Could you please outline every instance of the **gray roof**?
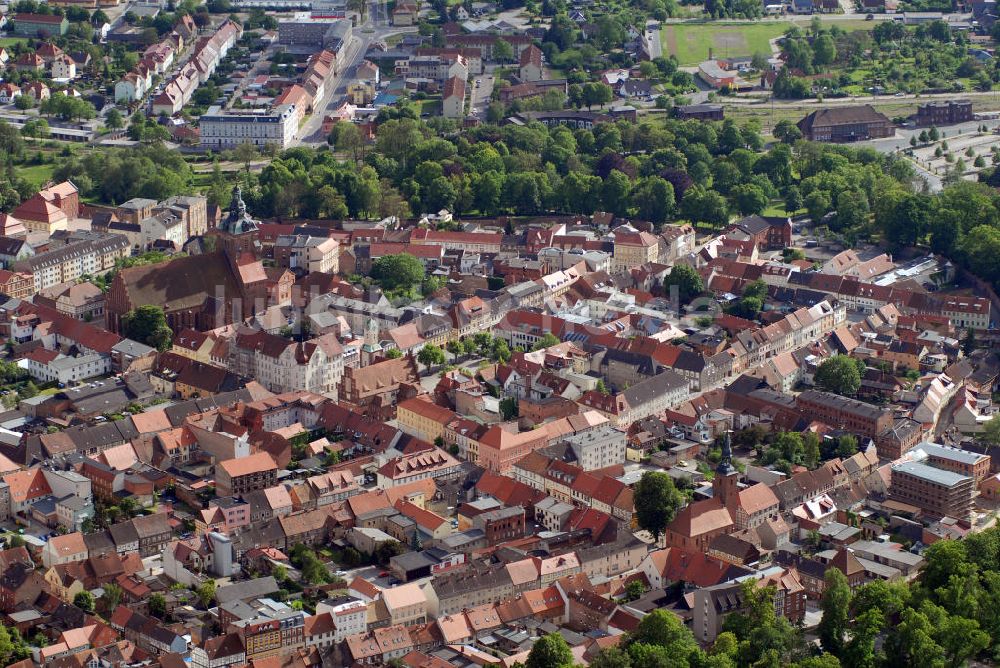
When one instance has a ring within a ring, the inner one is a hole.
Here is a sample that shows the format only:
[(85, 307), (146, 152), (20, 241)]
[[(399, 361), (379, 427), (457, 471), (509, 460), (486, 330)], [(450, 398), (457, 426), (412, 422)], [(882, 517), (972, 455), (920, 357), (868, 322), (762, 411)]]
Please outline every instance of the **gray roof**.
[(216, 597), (220, 604), (223, 604), (238, 600), (247, 600), (279, 592), (279, 588), (273, 576), (268, 576), (251, 580), (243, 581), (220, 587), (216, 593)]
[(892, 466), (892, 474), (903, 473), (911, 475), (936, 484), (951, 487), (971, 480), (971, 478), (953, 472), (940, 469), (916, 462), (907, 462)]
[(688, 381), (675, 372), (667, 370), (628, 388), (623, 393), (626, 400), (631, 407), (639, 406), (650, 401), (659, 396), (688, 386)]
[(913, 449), (923, 450), (927, 455), (968, 465), (973, 465), (985, 459), (986, 455), (929, 442), (922, 442)]

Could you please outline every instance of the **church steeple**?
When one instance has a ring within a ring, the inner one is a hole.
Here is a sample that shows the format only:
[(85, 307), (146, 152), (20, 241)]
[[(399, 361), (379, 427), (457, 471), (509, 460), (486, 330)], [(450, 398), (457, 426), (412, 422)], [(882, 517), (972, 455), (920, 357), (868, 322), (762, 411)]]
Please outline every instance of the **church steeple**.
[(712, 483), (713, 487), (713, 495), (720, 500), (722, 504), (728, 508), (738, 503), (738, 472), (732, 463), (731, 433), (728, 429), (723, 436), (722, 447), (722, 457), (716, 469), (716, 475)]
[(732, 464), (731, 431), (727, 430), (724, 435), (722, 446), (722, 456), (715, 473), (722, 476), (735, 474), (738, 472)]

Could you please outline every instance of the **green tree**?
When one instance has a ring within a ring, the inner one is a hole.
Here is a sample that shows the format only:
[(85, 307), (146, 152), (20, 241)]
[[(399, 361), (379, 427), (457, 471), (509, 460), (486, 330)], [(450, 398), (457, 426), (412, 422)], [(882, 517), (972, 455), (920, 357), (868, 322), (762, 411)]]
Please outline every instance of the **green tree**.
[(682, 217), (692, 222), (703, 222), (716, 229), (721, 228), (729, 222), (729, 211), (726, 199), (716, 192), (697, 186), (693, 186), (686, 191), (681, 201), (680, 213)]
[(163, 620), (166, 614), (166, 599), (161, 593), (153, 593), (148, 600), (148, 608), (150, 615), (162, 620)]
[(702, 293), (704, 289), (703, 281), (697, 270), (687, 264), (675, 264), (664, 279), (663, 288), (666, 295), (670, 296), (674, 287), (676, 287), (679, 301), (683, 304), (687, 304), (692, 299)]
[(207, 579), (196, 588), (196, 594), (202, 607), (208, 608), (215, 599), (216, 593), (216, 581), (211, 578)]
[(875, 643), (884, 627), (885, 621), (883, 614), (877, 609), (869, 609), (857, 617), (852, 628), (850, 640), (846, 644), (842, 654), (845, 664), (854, 668), (876, 668), (878, 657), (876, 653)]
[(422, 282), (425, 273), (423, 265), (416, 257), (406, 253), (395, 255), (389, 255), (378, 258), (372, 265), (371, 277), (385, 290), (410, 289)]
[(101, 584), (104, 592), (102, 598), (106, 611), (113, 612), (122, 600), (123, 592), (120, 586), (116, 583), (112, 582)]
[(251, 163), (260, 157), (260, 153), (257, 147), (252, 143), (248, 141), (244, 141), (231, 150), (232, 158), (235, 162), (243, 164), (247, 174), (249, 174)]
[(499, 402), (500, 411), (502, 419), (506, 421), (514, 419), (519, 416), (519, 409), (518, 400), (514, 397), (506, 397)]
[(854, 395), (860, 387), (862, 374), (864, 370), (864, 363), (846, 355), (834, 355), (821, 363), (815, 374), (814, 381), (817, 386), (827, 391), (843, 395)]
[(379, 564), (384, 566), (387, 565), (392, 557), (407, 552), (408, 548), (398, 541), (386, 541), (379, 544), (375, 551), (374, 557)]
[(533, 351), (541, 350), (560, 344), (562, 341), (556, 336), (550, 332), (546, 332), (532, 347)]
[(980, 435), (980, 439), (990, 444), (1000, 445), (1000, 413), (992, 417), (984, 426), (983, 430)]
[(976, 339), (974, 330), (971, 327), (967, 328), (965, 336), (963, 340), (962, 347), (963, 353), (967, 356), (971, 355), (976, 350), (978, 346)]
[(760, 187), (754, 184), (748, 184), (737, 185), (732, 192), (735, 206), (738, 212), (742, 215), (761, 214), (768, 204), (768, 197)]
[(817, 66), (824, 66), (833, 63), (836, 59), (837, 55), (837, 51), (835, 43), (832, 37), (828, 33), (824, 33), (816, 39), (813, 45), (813, 64)]
[(674, 484), (672, 478), (665, 473), (657, 471), (646, 471), (636, 486), (634, 498), (638, 525), (653, 534), (654, 539), (658, 539), (661, 534), (674, 518), (677, 511), (683, 503), (683, 497)]
[(446, 361), (446, 357), (444, 351), (439, 347), (433, 344), (426, 344), (418, 353), (417, 358), (419, 362), (429, 369), (436, 365), (443, 365)]
[(846, 459), (857, 453), (858, 449), (858, 445), (857, 438), (848, 434), (838, 437), (836, 453), (838, 457)]
[(838, 568), (828, 568), (825, 575), (825, 585), (821, 605), (823, 613), (818, 629), (818, 634), (824, 649), (832, 654), (840, 656), (844, 647), (844, 641), (849, 623), (849, 611), (851, 600), (851, 589), (845, 576)]
[(613, 646), (604, 649), (593, 656), (589, 663), (589, 668), (632, 668), (631, 660), (629, 656), (625, 651), (618, 647)]
[(590, 109), (595, 105), (603, 105), (612, 101), (614, 97), (613, 89), (605, 83), (588, 82), (583, 85), (582, 92), (583, 103)]
[(571, 668), (574, 664), (574, 658), (570, 648), (563, 637), (558, 633), (550, 633), (537, 640), (530, 651), (525, 664), (525, 668)]
[(122, 128), (124, 125), (124, 120), (121, 113), (117, 109), (113, 108), (105, 115), (105, 124), (109, 129), (116, 130)]
[(403, 353), (399, 349), (395, 348), (391, 348), (385, 352), (385, 357), (388, 359), (398, 359), (402, 357)]
[(151, 346), (162, 352), (170, 348), (172, 339), (172, 332), (167, 323), (163, 308), (154, 305), (146, 304), (127, 312), (122, 319), (122, 332), (126, 337)]
[(88, 613), (94, 613), (94, 599), (92, 594), (88, 591), (81, 591), (76, 594), (73, 602), (75, 606)]
[(672, 184), (659, 176), (650, 176), (640, 182), (638, 186), (632, 192), (632, 204), (637, 211), (639, 217), (658, 225), (663, 224), (673, 211), (675, 204), (674, 190)]
[(504, 39), (499, 39), (494, 43), (493, 50), (493, 57), (497, 62), (504, 63), (512, 61), (514, 57), (514, 52), (510, 42)]

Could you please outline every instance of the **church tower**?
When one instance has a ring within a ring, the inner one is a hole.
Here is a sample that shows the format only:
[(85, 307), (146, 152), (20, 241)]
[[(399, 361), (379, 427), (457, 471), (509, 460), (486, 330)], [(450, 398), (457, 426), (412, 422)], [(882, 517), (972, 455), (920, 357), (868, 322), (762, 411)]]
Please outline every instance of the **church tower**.
[(738, 470), (732, 465), (731, 431), (727, 430), (724, 436), (722, 447), (722, 457), (716, 469), (716, 475), (713, 481), (713, 495), (721, 501), (724, 506), (729, 507), (738, 502)]
[(366, 366), (374, 361), (374, 358), (383, 350), (380, 344), (380, 329), (376, 320), (372, 318), (368, 318), (365, 323), (364, 332), (364, 343), (362, 347), (361, 356), (362, 366)]
[(248, 253), (255, 258), (259, 256), (260, 243), (258, 233), (260, 224), (249, 215), (243, 197), (241, 188), (238, 183), (233, 189), (231, 202), (228, 212), (216, 229), (216, 234), (220, 248), (225, 254), (231, 265), (236, 266), (241, 256)]

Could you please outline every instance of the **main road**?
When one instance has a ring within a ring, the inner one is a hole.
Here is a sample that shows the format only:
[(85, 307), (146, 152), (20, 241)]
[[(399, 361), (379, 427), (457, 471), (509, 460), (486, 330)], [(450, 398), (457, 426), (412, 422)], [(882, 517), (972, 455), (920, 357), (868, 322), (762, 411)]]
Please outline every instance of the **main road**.
[(299, 130), (292, 145), (309, 144), (323, 144), (327, 138), (322, 132), (322, 121), (328, 113), (337, 109), (345, 98), (347, 84), (354, 80), (359, 66), (372, 43), (399, 33), (416, 32), (417, 27), (374, 26), (369, 19), (353, 30), (351, 39), (347, 46), (337, 53), (337, 74), (326, 83), (322, 99), (314, 102), (313, 112)]

